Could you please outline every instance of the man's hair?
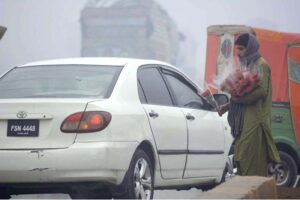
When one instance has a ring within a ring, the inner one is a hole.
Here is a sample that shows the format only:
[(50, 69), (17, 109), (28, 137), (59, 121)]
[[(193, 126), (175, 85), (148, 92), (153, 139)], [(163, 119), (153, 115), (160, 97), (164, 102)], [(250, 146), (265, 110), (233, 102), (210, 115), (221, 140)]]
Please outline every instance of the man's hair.
[(239, 45), (244, 47), (247, 48), (248, 43), (250, 35), (249, 37), (249, 33), (245, 33), (239, 36), (238, 37), (236, 41), (235, 40), (235, 45)]

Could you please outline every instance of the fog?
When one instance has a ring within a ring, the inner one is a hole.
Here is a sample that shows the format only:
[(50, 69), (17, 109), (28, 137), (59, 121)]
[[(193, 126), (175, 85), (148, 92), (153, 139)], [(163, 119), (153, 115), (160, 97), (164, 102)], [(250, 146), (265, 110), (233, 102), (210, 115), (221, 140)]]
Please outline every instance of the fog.
[[(77, 57), (81, 56), (81, 42), (80, 17), (80, 12), (87, 0), (0, 0), (0, 24), (9, 28), (0, 42), (0, 74), (14, 66), (37, 60), (71, 57)], [(182, 53), (184, 57), (191, 59), (195, 58), (193, 66), (189, 66), (181, 69), (190, 76), (196, 83), (201, 85), (203, 82), (203, 71), (205, 63), (206, 39), (206, 28), (211, 25), (224, 24), (242, 24), (262, 28), (285, 32), (291, 32), (300, 33), (300, 14), (299, 10), (300, 6), (300, 1), (296, 0), (187, 0), (155, 0), (168, 14), (175, 22), (178, 28), (189, 40), (191, 45), (187, 45)]]

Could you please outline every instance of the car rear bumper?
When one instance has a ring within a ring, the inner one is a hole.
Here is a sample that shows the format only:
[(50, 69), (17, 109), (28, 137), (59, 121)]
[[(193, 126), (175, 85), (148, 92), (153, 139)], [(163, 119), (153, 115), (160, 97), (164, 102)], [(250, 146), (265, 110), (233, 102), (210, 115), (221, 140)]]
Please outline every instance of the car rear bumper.
[(94, 181), (117, 185), (121, 183), (130, 163), (133, 154), (138, 145), (138, 142), (90, 142), (86, 143), (76, 143), (65, 149), (50, 149), (28, 150), (0, 150), (0, 156), (1, 160), (0, 165), (0, 183), (38, 183), (71, 182), (83, 182)]

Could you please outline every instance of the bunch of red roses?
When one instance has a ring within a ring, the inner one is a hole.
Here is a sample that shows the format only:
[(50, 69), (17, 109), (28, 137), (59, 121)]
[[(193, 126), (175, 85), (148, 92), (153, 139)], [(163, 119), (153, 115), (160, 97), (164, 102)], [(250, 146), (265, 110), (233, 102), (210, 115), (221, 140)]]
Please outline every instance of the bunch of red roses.
[(226, 91), (229, 92), (232, 96), (236, 96), (239, 97), (244, 95), (252, 91), (253, 90), (258, 86), (259, 82), (259, 77), (257, 73), (254, 73), (247, 71), (236, 70), (236, 71), (232, 73), (221, 83), (220, 88), (222, 91)]

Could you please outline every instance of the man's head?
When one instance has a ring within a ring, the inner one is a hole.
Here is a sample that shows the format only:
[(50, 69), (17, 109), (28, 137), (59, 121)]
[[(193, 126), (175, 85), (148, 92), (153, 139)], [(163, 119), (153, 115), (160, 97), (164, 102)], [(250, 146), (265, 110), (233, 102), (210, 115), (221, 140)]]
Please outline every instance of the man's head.
[(241, 57), (245, 55), (249, 40), (249, 34), (247, 33), (240, 35), (235, 42), (236, 50), (237, 50), (237, 54)]
[(260, 56), (259, 49), (259, 44), (255, 36), (256, 35), (254, 35), (250, 33), (246, 33), (239, 35), (235, 42), (235, 47), (240, 60), (242, 62), (248, 65), (252, 62), (256, 61)]

